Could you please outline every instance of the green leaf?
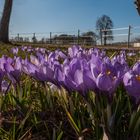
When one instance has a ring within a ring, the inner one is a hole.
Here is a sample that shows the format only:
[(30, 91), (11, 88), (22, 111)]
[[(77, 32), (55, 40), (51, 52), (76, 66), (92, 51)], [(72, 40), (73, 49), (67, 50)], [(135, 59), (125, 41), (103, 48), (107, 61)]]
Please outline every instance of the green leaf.
[(13, 121), (13, 127), (12, 131), (13, 129), (12, 134), (12, 139), (15, 140), (16, 134), (16, 127), (15, 126), (16, 122), (15, 124), (16, 120), (16, 116)]
[(80, 132), (80, 130), (73, 119), (69, 112), (66, 110), (66, 113), (70, 122), (74, 129), (77, 135), (79, 136)]
[(63, 135), (63, 131), (60, 131), (62, 132), (58, 135), (57, 140), (61, 140)]

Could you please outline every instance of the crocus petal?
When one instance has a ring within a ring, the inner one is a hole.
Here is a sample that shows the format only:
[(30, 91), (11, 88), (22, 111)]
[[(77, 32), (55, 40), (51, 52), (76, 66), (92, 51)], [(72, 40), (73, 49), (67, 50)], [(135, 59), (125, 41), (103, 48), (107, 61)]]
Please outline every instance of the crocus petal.
[(116, 85), (117, 81), (116, 83), (117, 80), (112, 79), (112, 77), (106, 74), (99, 74), (99, 75), (96, 82), (98, 88), (102, 91), (106, 91), (107, 92), (112, 93), (116, 87)]
[(125, 74), (123, 79), (124, 85), (127, 91), (130, 96), (135, 98), (137, 104), (138, 101), (139, 103), (140, 97), (140, 81), (139, 77), (136, 77), (139, 75), (135, 75), (133, 71), (130, 71)]

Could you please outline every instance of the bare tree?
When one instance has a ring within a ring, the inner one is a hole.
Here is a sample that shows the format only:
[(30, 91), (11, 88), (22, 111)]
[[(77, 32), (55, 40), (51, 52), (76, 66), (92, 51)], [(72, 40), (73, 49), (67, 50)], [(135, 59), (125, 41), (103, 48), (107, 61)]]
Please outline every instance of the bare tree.
[(9, 41), (9, 27), (10, 19), (12, 8), (13, 0), (5, 0), (5, 1), (2, 17), (0, 23), (0, 42), (8, 43)]
[(110, 17), (106, 15), (101, 16), (97, 21), (96, 24), (96, 28), (99, 33), (101, 37), (101, 45), (102, 43), (102, 38), (103, 36), (104, 44), (105, 46), (106, 44), (108, 39), (109, 40), (113, 40), (113, 34), (112, 36), (113, 33), (111, 29), (112, 27), (113, 29), (113, 23)]
[(133, 42), (140, 42), (140, 36), (139, 36), (135, 38), (134, 37)]

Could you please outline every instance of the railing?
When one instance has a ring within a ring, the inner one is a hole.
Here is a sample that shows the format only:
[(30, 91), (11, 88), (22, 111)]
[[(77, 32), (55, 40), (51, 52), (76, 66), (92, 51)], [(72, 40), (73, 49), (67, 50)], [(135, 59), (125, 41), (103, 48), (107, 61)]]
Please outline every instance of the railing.
[[(123, 45), (132, 46), (134, 42), (140, 42), (140, 26), (127, 26), (129, 27), (117, 28), (110, 29), (104, 30), (98, 30), (92, 31), (94, 30), (88, 30), (100, 35), (96, 36), (95, 35), (94, 33), (93, 35), (87, 34), (87, 35), (83, 33), (86, 33), (86, 31), (79, 30), (75, 31), (57, 32), (51, 32), (33, 33), (24, 33), (10, 34), (10, 37), (11, 41), (15, 42), (19, 42), (38, 43), (46, 44), (71, 45), (75, 44), (86, 45)], [(107, 32), (112, 32), (112, 34), (110, 34)]]

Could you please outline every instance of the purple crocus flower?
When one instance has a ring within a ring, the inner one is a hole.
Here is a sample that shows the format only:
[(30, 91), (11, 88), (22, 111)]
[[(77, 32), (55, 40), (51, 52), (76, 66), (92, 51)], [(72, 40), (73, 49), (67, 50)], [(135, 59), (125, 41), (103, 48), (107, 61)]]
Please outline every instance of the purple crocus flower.
[(36, 71), (38, 70), (38, 67), (34, 64), (30, 62), (29, 61), (27, 58), (22, 62), (22, 71), (28, 75), (33, 76), (34, 78), (35, 72)]
[(56, 80), (60, 88), (62, 85), (65, 89), (66, 87), (64, 81), (65, 77), (64, 70), (63, 72), (64, 68), (62, 65), (60, 65), (56, 67), (55, 70), (54, 77)]
[(4, 55), (1, 59), (0, 57), (0, 85), (5, 75), (5, 72), (4, 65), (6, 62), (6, 57)]
[(88, 90), (90, 90), (95, 91), (97, 87), (94, 79), (90, 70), (91, 69), (86, 68), (88, 69), (84, 69), (83, 74), (83, 78), (85, 86)]
[(16, 58), (16, 59), (11, 62), (11, 59), (7, 59), (6, 63), (4, 65), (5, 70), (7, 73), (8, 78), (15, 84), (15, 83), (19, 83), (21, 74), (22, 66), (21, 62), (22, 62), (21, 58), (19, 57)]
[(113, 96), (113, 94), (119, 83), (118, 77), (117, 76), (117, 72), (113, 65), (112, 66), (111, 60), (107, 57), (102, 58), (100, 55), (95, 55), (93, 52), (90, 62), (90, 68), (92, 75), (93, 78), (96, 84), (96, 89), (95, 89), (97, 94), (100, 93), (104, 94), (109, 97), (110, 100)]
[(41, 65), (41, 61), (35, 56), (34, 55), (30, 55), (30, 59), (31, 63), (37, 66)]
[(48, 81), (56, 85), (57, 85), (57, 82), (54, 75), (55, 75), (55, 69), (56, 65), (54, 65), (56, 64), (52, 65), (49, 63), (45, 62), (45, 63), (41, 69), (40, 68), (41, 72), (40, 73), (44, 72), (43, 73), (44, 77), (48, 80), (45, 81)]
[(83, 72), (84, 71), (80, 70), (77, 69), (73, 74), (72, 76), (70, 73), (70, 72), (66, 75), (65, 76), (65, 82), (64, 80), (65, 84), (65, 85), (69, 92), (70, 91), (77, 91), (81, 93), (83, 95), (85, 95), (86, 91), (86, 88), (84, 84), (83, 76)]
[(19, 50), (19, 48), (17, 46), (16, 48), (12, 48), (11, 51), (14, 55), (17, 55)]
[(95, 89), (95, 83), (94, 81), (91, 73), (87, 62), (86, 59), (84, 59), (74, 58), (69, 64), (64, 66), (64, 68), (62, 76), (64, 80), (64, 85), (68, 91), (77, 91), (83, 95), (84, 97), (88, 91), (94, 89)]
[(28, 47), (26, 46), (21, 46), (21, 50), (24, 51), (26, 51)]
[(30, 53), (31, 51), (32, 53), (33, 49), (31, 46), (28, 46), (26, 50), (26, 51)]
[(102, 59), (98, 56), (97, 56), (94, 54), (92, 54), (91, 59), (89, 62), (90, 70), (92, 74), (92, 76), (94, 80), (95, 82), (98, 76), (101, 72)]
[(65, 59), (67, 58), (66, 54), (64, 52), (60, 51), (59, 50), (58, 54), (60, 58)]
[(114, 93), (115, 90), (118, 84), (118, 77), (116, 76), (116, 72), (114, 68), (115, 67), (110, 66), (112, 65), (108, 65), (104, 63), (102, 65), (101, 72), (98, 76), (96, 82), (97, 86), (99, 89), (100, 90), (104, 92), (108, 93), (109, 97), (112, 93)]
[(136, 56), (136, 53), (134, 52), (131, 52), (127, 53), (127, 56), (132, 57), (132, 56)]
[(57, 65), (58, 67), (59, 63), (58, 61), (54, 61), (46, 62), (42, 60), (41, 62), (41, 60), (39, 61), (40, 60), (36, 57), (32, 55), (30, 58), (31, 58), (31, 62), (26, 59), (25, 60), (23, 64), (23, 72), (31, 76), (37, 80), (44, 82), (47, 81), (45, 82), (50, 82), (56, 85), (57, 85), (58, 82), (56, 81), (55, 76), (55, 69)]
[[(5, 73), (6, 72), (3, 72), (0, 68), (0, 86), (2, 83), (2, 81), (4, 77)], [(0, 89), (1, 91), (1, 87)]]
[(79, 51), (83, 49), (79, 46), (77, 45), (75, 45), (69, 48), (68, 49), (68, 54), (71, 58), (76, 57)]
[(3, 80), (1, 84), (1, 90), (3, 94), (4, 92), (5, 94), (6, 90), (7, 92), (10, 86), (8, 82), (4, 80)]
[(140, 89), (140, 62), (136, 63), (133, 67), (133, 69), (129, 71), (125, 74), (123, 79), (124, 85), (128, 93), (128, 95), (129, 95), (134, 99), (136, 104), (139, 104), (140, 102), (140, 91), (139, 93)]
[(43, 73), (43, 70), (40, 69), (42, 65), (38, 65), (40, 64), (38, 60), (36, 58), (32, 57), (31, 56), (32, 60), (33, 63), (29, 62), (30, 61), (26, 58), (23, 62), (22, 67), (22, 71), (28, 75), (31, 76), (37, 80), (42, 81), (46, 81), (47, 80)]
[(38, 50), (40, 53), (45, 54), (46, 50), (45, 48), (39, 48)]
[(134, 65), (132, 71), (133, 69), (133, 71), (136, 75), (140, 75), (140, 62), (136, 62), (138, 63), (134, 63), (136, 64)]
[(118, 55), (119, 56), (115, 56), (111, 61), (112, 64), (116, 71), (117, 71), (117, 75), (121, 82), (122, 80), (124, 75), (129, 69), (129, 67), (126, 61), (126, 58), (124, 56)]

